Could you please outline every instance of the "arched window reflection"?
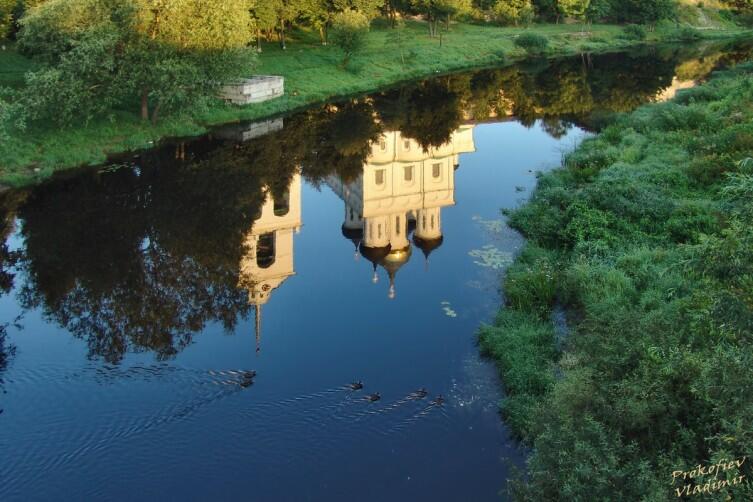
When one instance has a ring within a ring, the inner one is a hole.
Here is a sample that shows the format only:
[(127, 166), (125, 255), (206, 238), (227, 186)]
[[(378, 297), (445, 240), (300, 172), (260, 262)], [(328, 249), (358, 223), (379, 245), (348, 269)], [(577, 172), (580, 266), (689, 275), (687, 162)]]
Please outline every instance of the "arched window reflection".
[(268, 233), (260, 236), (257, 245), (256, 261), (258, 266), (263, 269), (269, 268), (271, 266), (275, 263), (276, 255), (276, 250), (275, 233)]
[(284, 216), (288, 214), (290, 210), (290, 194), (287, 190), (282, 197), (274, 199), (274, 214), (279, 217)]

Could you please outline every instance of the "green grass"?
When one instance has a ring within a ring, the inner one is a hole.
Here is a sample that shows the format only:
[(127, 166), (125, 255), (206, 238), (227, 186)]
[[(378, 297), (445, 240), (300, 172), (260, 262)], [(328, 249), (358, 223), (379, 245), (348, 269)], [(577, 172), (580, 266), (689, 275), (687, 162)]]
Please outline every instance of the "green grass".
[[(513, 493), (522, 500), (674, 500), (685, 483), (672, 484), (672, 472), (749, 456), (753, 448), (753, 291), (753, 144), (753, 63), (719, 74), (704, 86), (681, 92), (672, 103), (648, 105), (620, 119), (567, 156), (563, 168), (542, 176), (531, 201), (511, 215), (511, 223), (528, 237), (530, 244), (507, 272), (504, 288), (507, 304), (493, 325), (481, 328), (480, 347), (496, 360), (508, 393), (501, 409), (516, 432), (533, 447), (526, 480), (513, 483)], [(753, 488), (747, 482), (712, 493), (714, 499), (751, 500)], [(569, 334), (557, 343), (552, 316), (556, 304), (568, 311)], [(745, 467), (719, 476), (720, 480), (752, 475), (749, 460)], [(707, 476), (688, 483), (700, 488), (715, 478)]]
[[(585, 35), (580, 25), (536, 25), (528, 29), (457, 24), (443, 34), (441, 47), (438, 39), (428, 38), (425, 23), (408, 22), (404, 31), (406, 65), (402, 63), (398, 48), (390, 42), (392, 30), (378, 20), (368, 36), (366, 46), (352, 61), (348, 70), (341, 67), (341, 56), (336, 48), (322, 46), (313, 32), (303, 31), (293, 33), (287, 50), (283, 51), (274, 43), (265, 44), (257, 68), (249, 69), (249, 74), (274, 74), (286, 77), (286, 93), (284, 97), (261, 104), (238, 107), (217, 103), (208, 109), (183, 114), (163, 121), (156, 126), (141, 123), (135, 113), (120, 112), (109, 120), (101, 120), (67, 129), (33, 128), (12, 137), (0, 144), (0, 185), (21, 186), (39, 182), (56, 171), (77, 166), (103, 163), (110, 154), (146, 148), (163, 138), (199, 135), (214, 125), (271, 117), (337, 98), (369, 92), (410, 80), (466, 69), (507, 64), (524, 59), (527, 54), (513, 43), (516, 36), (526, 31), (538, 33), (549, 38), (548, 57), (555, 57), (587, 51), (600, 52), (624, 49), (638, 43), (625, 38), (621, 27), (609, 25), (593, 25)], [(0, 75), (6, 85), (19, 85), (23, 73), (32, 67), (32, 63), (17, 54), (12, 47), (1, 56), (4, 70)], [(647, 43), (673, 40), (677, 33), (673, 28), (664, 28), (651, 34)], [(726, 37), (745, 33), (729, 25), (724, 29), (703, 32), (705, 37)]]
[(5, 50), (2, 50), (2, 44), (0, 41), (0, 87), (21, 87), (24, 83), (24, 74), (29, 71), (34, 70), (36, 65), (33, 62), (17, 53), (13, 44), (9, 43), (5, 45)]

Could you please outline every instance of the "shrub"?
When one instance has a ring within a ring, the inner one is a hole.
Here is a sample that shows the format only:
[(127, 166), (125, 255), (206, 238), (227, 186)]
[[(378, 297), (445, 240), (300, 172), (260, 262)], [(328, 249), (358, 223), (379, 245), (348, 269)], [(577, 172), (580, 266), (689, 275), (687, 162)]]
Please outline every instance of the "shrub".
[(331, 43), (342, 51), (344, 56), (342, 64), (345, 68), (353, 55), (362, 48), (369, 26), (368, 18), (359, 12), (351, 10), (347, 10), (335, 16), (331, 30), (329, 39)]
[(546, 319), (555, 302), (556, 296), (557, 274), (558, 269), (555, 255), (541, 248), (533, 246), (527, 246), (512, 267), (508, 269), (504, 288), (506, 301), (517, 309), (537, 313)]
[(643, 26), (634, 24), (630, 24), (625, 27), (623, 31), (623, 38), (631, 40), (644, 40), (647, 35), (645, 28)]
[(675, 34), (675, 38), (680, 41), (686, 42), (700, 40), (701, 36), (700, 32), (696, 29), (690, 26), (686, 26), (679, 29)]
[(501, 403), (502, 412), (518, 436), (525, 437), (529, 435), (530, 420), (539, 398), (549, 392), (555, 382), (552, 366), (557, 354), (555, 347), (555, 334), (551, 323), (537, 319), (515, 310), (507, 309), (500, 312), (493, 325), (481, 327), (479, 334), (479, 342), (482, 353), (494, 359), (505, 383), (507, 396)]
[(525, 50), (530, 54), (536, 54), (543, 53), (548, 48), (549, 42), (547, 38), (541, 35), (534, 33), (524, 33), (515, 38), (515, 45)]

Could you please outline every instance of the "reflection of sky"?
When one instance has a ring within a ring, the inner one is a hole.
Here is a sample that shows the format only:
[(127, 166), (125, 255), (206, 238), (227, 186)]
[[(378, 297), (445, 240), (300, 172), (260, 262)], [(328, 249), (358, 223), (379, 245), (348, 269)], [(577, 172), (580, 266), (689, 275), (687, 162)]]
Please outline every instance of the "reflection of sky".
[[(420, 251), (397, 273), (397, 299), (387, 299), (387, 274), (380, 268), (380, 283), (371, 284), (372, 266), (366, 259), (354, 260), (353, 244), (342, 236), (343, 202), (327, 188), (303, 187), (303, 227), (295, 239), (295, 274), (276, 290), (264, 308), (261, 354), (255, 354), (253, 315), (239, 324), (232, 337), (212, 323), (183, 352), (163, 366), (155, 366), (151, 353), (128, 355), (121, 369), (104, 371), (99, 361), (87, 361), (85, 344), (43, 320), (37, 312), (26, 313), (23, 331), (10, 330), (19, 353), (8, 373), (0, 431), (4, 453), (0, 471), (10, 498), (33, 485), (37, 497), (49, 497), (63, 490), (75, 499), (136, 492), (147, 499), (165, 493), (177, 499), (242, 498), (263, 499), (350, 498), (382, 500), (392, 497), (492, 500), (504, 483), (506, 457), (520, 463), (523, 455), (508, 438), (495, 409), (500, 395), (493, 366), (479, 359), (473, 336), (480, 322), (489, 321), (498, 303), (499, 272), (477, 266), (469, 253), (490, 244), (506, 254), (518, 250), (523, 241), (505, 226), (499, 233), (480, 223), (501, 220), (500, 209), (514, 207), (528, 197), (535, 184), (535, 171), (558, 164), (563, 149), (570, 149), (583, 135), (576, 130), (555, 141), (537, 126), (529, 130), (514, 122), (479, 125), (474, 132), (477, 153), (461, 155), (455, 181), (457, 206), (442, 209), (444, 244), (431, 255), (428, 270)], [(373, 406), (346, 399), (339, 386), (357, 379), (364, 381), (367, 392), (380, 391), (384, 399)], [(239, 368), (258, 370), (257, 382), (247, 390), (222, 383), (233, 377), (210, 374)], [(405, 400), (418, 387), (427, 387), (431, 397), (441, 393), (449, 399), (442, 409), (427, 408), (428, 403)], [(0, 298), (1, 312), (15, 314), (14, 295)], [(448, 302), (457, 317), (447, 316), (443, 302)]]

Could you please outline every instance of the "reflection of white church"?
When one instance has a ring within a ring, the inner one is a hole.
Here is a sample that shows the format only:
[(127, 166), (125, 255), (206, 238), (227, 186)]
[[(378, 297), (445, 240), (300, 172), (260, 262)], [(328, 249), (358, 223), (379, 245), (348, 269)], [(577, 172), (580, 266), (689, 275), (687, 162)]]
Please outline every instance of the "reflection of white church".
[(268, 190), (265, 201), (258, 216), (254, 221), (251, 230), (247, 233), (244, 245), (246, 251), (240, 265), (240, 287), (249, 291), (249, 303), (255, 307), (257, 350), (258, 352), (261, 333), (261, 307), (267, 303), (272, 292), (276, 289), (289, 277), (295, 274), (294, 265), (294, 234), (299, 232), (302, 224), (301, 209), (301, 177), (297, 173), (293, 178), (286, 194), (278, 198), (273, 197), (272, 193)]
[(387, 132), (376, 142), (360, 176), (354, 181), (346, 182), (336, 176), (330, 176), (326, 182), (345, 203), (344, 235), (353, 241), (359, 252), (374, 264), (374, 282), (378, 281), (377, 266), (384, 267), (390, 278), (389, 298), (395, 298), (395, 277), (398, 270), (409, 261), (412, 253), (411, 233), (414, 245), (422, 250), (428, 260), (429, 254), (442, 244), (441, 208), (454, 205), (454, 173), (459, 164), (459, 154), (475, 151), (472, 125), (455, 130), (449, 142), (442, 146), (426, 150), (414, 140), (402, 136), (401, 132)]
[[(463, 126), (454, 133), (447, 144), (425, 151), (416, 141), (403, 137), (400, 132), (389, 132), (373, 145), (371, 153), (358, 179), (347, 183), (335, 176), (328, 177), (327, 183), (345, 202), (344, 235), (353, 240), (358, 253), (371, 261), (374, 267), (374, 282), (377, 282), (376, 268), (381, 265), (390, 277), (389, 298), (395, 298), (395, 274), (411, 257), (413, 244), (427, 256), (442, 244), (441, 208), (454, 205), (454, 177), (460, 154), (475, 151), (472, 126)], [(302, 224), (301, 195), (302, 176), (295, 174), (286, 193), (276, 199), (268, 189), (265, 201), (245, 238), (245, 253), (240, 264), (239, 288), (248, 290), (249, 302), (255, 309), (255, 327), (258, 352), (261, 335), (261, 312), (273, 291), (294, 274), (294, 235), (299, 232)]]

